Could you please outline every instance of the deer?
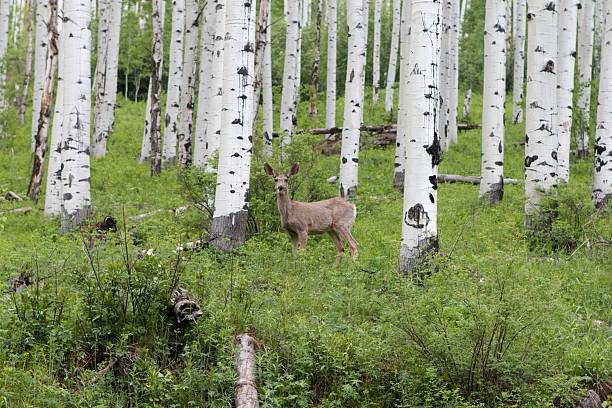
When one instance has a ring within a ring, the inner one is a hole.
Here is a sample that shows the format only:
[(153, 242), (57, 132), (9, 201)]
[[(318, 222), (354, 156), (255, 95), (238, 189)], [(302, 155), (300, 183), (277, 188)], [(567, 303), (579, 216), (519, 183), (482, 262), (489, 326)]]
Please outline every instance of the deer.
[(298, 173), (299, 167), (298, 163), (293, 164), (287, 174), (279, 174), (266, 162), (264, 168), (266, 174), (273, 177), (277, 194), (277, 203), (283, 229), (287, 232), (290, 238), (292, 247), (292, 258), (295, 263), (298, 248), (305, 252), (309, 235), (327, 233), (335, 245), (338, 253), (335, 262), (337, 266), (341, 260), (344, 250), (343, 238), (348, 245), (353, 261), (358, 255), (358, 244), (350, 232), (355, 221), (357, 212), (356, 207), (341, 197), (333, 198), (315, 202), (302, 202), (289, 199), (288, 184), (289, 180)]

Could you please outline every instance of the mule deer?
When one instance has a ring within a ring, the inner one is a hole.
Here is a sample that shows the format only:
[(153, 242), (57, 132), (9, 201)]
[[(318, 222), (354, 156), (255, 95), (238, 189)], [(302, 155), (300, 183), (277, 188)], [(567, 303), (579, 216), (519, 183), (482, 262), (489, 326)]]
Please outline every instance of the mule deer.
[(357, 250), (358, 244), (351, 234), (351, 230), (356, 218), (356, 206), (339, 197), (310, 203), (291, 200), (288, 195), (288, 182), (291, 177), (298, 173), (299, 168), (298, 164), (293, 164), (288, 174), (277, 174), (267, 162), (264, 167), (266, 174), (274, 178), (277, 194), (277, 202), (283, 228), (287, 231), (290, 237), (292, 246), (292, 257), (295, 262), (298, 244), (301, 250), (306, 250), (308, 235), (315, 234), (328, 233), (335, 245), (338, 252), (336, 259), (336, 265), (340, 261), (344, 249), (342, 238), (347, 242), (353, 259), (357, 258)]

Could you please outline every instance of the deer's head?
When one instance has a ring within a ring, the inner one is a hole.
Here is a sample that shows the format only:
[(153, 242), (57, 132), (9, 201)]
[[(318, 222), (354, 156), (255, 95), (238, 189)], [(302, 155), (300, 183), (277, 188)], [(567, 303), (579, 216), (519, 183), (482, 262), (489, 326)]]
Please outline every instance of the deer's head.
[(280, 194), (286, 193), (288, 189), (288, 182), (291, 177), (298, 173), (299, 169), (299, 165), (296, 163), (293, 164), (287, 174), (277, 174), (275, 170), (267, 163), (263, 166), (266, 174), (274, 178), (276, 191)]

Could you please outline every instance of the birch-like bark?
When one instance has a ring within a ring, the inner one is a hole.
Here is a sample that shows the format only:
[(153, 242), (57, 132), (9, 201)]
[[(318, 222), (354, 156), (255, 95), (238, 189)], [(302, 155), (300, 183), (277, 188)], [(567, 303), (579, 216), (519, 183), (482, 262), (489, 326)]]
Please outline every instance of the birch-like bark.
[(7, 68), (5, 59), (7, 52), (9, 40), (9, 14), (10, 16), (9, 0), (0, 0), (0, 110), (4, 110), (7, 103), (6, 97), (7, 93), (6, 90)]
[(450, 94), (450, 82), (449, 78), (450, 72), (450, 20), (451, 0), (441, 0), (440, 41), (440, 54), (439, 77), (439, 98), (438, 125), (441, 147), (442, 151), (447, 151), (449, 147), (449, 139), (448, 135), (449, 121), (449, 116), (450, 112), (448, 102)]
[(206, 57), (201, 61), (200, 80), (200, 96), (198, 102), (198, 117), (196, 127), (197, 134), (195, 140), (194, 163), (195, 167), (204, 167), (207, 172), (215, 172), (217, 168), (213, 164), (213, 159), (217, 154), (219, 148), (221, 131), (221, 119), (223, 88), (223, 56), (225, 33), (225, 0), (217, 0), (206, 4), (207, 14), (210, 18), (209, 23), (203, 23), (203, 34), (206, 33), (207, 42), (206, 49)]
[(57, 216), (61, 214), (62, 170), (62, 147), (64, 96), (65, 70), (65, 57), (66, 31), (63, 27), (63, 20), (59, 26), (59, 44), (57, 90), (56, 94), (51, 135), (51, 140), (49, 152), (45, 198), (44, 214), (48, 216)]
[(570, 149), (573, 114), (574, 72), (576, 51), (577, 21), (578, 8), (580, 4), (579, 0), (559, 0), (558, 15), (558, 47), (557, 70), (557, 130), (559, 146), (558, 151), (558, 174), (560, 182), (569, 182), (570, 170)]
[(253, 140), (253, 117), (252, 113), (253, 103), (252, 73), (254, 69), (254, 48), (256, 17), (256, 1), (246, 2), (239, 0), (227, 0), (226, 5), (226, 29), (223, 70), (223, 88), (221, 132), (221, 139), (215, 198), (215, 209), (211, 226), (210, 237), (212, 243), (219, 249), (228, 250), (236, 248), (246, 240), (249, 199), (249, 182)]
[(211, 73), (214, 54), (214, 48), (215, 36), (214, 32), (215, 24), (215, 9), (218, 3), (215, 1), (209, 1), (204, 4), (202, 15), (202, 28), (200, 34), (200, 54), (199, 77), (198, 100), (196, 122), (194, 137), (193, 166), (199, 168), (203, 168), (205, 163), (204, 159), (207, 148), (206, 144), (207, 136), (207, 116), (206, 112), (210, 103), (211, 93), (211, 84), (212, 80)]
[(58, 14), (57, 0), (49, 0), (48, 31), (48, 40), (49, 50), (46, 65), (46, 72), (41, 107), (39, 115), (33, 160), (33, 167), (27, 194), (32, 201), (36, 202), (41, 187), (44, 170), (44, 165), (48, 142), (48, 134), (49, 122), (51, 114), (51, 105), (53, 98), (53, 94), (57, 65), (58, 48), (57, 41), (58, 32), (57, 25), (57, 12)]
[(528, 53), (526, 107), (525, 181), (525, 225), (527, 229), (533, 228), (532, 219), (544, 194), (551, 190), (557, 183), (557, 161), (558, 139), (555, 125), (557, 104), (556, 99), (557, 71), (557, 19), (556, 2), (549, 0), (533, 0), (528, 3), (527, 44)]
[(314, 117), (317, 113), (317, 98), (320, 69), (321, 49), (321, 27), (323, 0), (318, 0), (315, 33), (315, 46), (311, 77), (311, 94), (309, 114)]
[(256, 121), (261, 100), (261, 88), (262, 88), (264, 55), (266, 43), (266, 35), (268, 20), (268, 0), (264, 0), (259, 3), (258, 19), (256, 32), (255, 49), (255, 59), (254, 64), (255, 68), (253, 84), (254, 89), (253, 108), (254, 122)]
[(112, 133), (114, 125), (114, 113), (116, 101), (118, 65), (122, 6), (121, 0), (100, 0), (100, 9), (101, 13), (98, 41), (98, 56), (94, 88), (95, 96), (92, 153), (93, 157), (102, 157), (106, 155), (108, 137)]
[(462, 28), (465, 17), (466, 12), (469, 7), (470, 3), (470, 0), (462, 0), (462, 2), (460, 10), (460, 30), (459, 29), (460, 34), (464, 32), (461, 29)]
[(447, 132), (449, 144), (456, 144), (458, 141), (458, 128), (457, 124), (458, 102), (459, 72), (459, 0), (451, 0), (450, 11), (450, 42), (449, 55), (450, 61), (448, 107), (449, 111), (449, 124)]
[(468, 119), (469, 119), (470, 109), (471, 105), (472, 91), (471, 86), (466, 92), (464, 98), (463, 108), (462, 113), (462, 118), (464, 121)]
[(32, 73), (33, 47), (33, 24), (35, 17), (35, 5), (34, 0), (28, 0), (27, 5), (28, 9), (27, 26), (27, 42), (24, 77), (19, 102), (19, 121), (22, 126), (25, 122), (25, 115), (28, 102), (31, 75)]
[(186, 12), (185, 37), (183, 64), (183, 72), (181, 88), (178, 130), (178, 151), (179, 161), (182, 166), (186, 166), (192, 164), (193, 126), (194, 96), (195, 92), (196, 72), (196, 58), (199, 28), (199, 13), (197, 0), (186, 0), (185, 7)]
[(262, 66), (263, 74), (262, 80), (263, 90), (263, 123), (264, 145), (264, 157), (272, 157), (273, 137), (273, 104), (272, 81), (271, 34), (272, 29), (270, 24), (272, 12), (271, 7), (271, 1), (267, 0), (267, 24), (265, 34), (265, 42), (263, 68)]
[(328, 0), (328, 7), (327, 11), (328, 25), (327, 67), (326, 80), (326, 127), (330, 128), (336, 126), (336, 92), (337, 86), (336, 81), (337, 33), (337, 0)]
[(172, 7), (172, 26), (171, 41), (169, 53), (169, 67), (165, 114), (165, 124), (163, 150), (163, 162), (169, 164), (173, 164), (176, 158), (177, 151), (178, 118), (180, 107), (181, 87), (183, 72), (183, 67), (185, 16), (185, 0), (173, 0)]
[(612, 193), (612, 0), (606, 0), (605, 25), (602, 44), (598, 102), (597, 121), (594, 148), (594, 171), (592, 193), (592, 198), (596, 207), (601, 208), (607, 207)]
[(393, 18), (391, 39), (389, 63), (386, 81), (385, 106), (385, 111), (392, 114), (393, 108), (393, 88), (395, 84), (395, 79), (399, 41), (401, 13), (401, 0), (393, 0)]
[[(378, 102), (380, 90), (380, 54), (381, 32), (381, 18), (382, 0), (375, 0), (374, 13), (374, 33), (373, 56), (373, 75), (372, 82), (373, 92), (372, 99), (374, 103)], [(400, 69), (401, 71), (401, 64)]]
[(578, 11), (578, 47), (577, 51), (578, 73), (578, 95), (576, 107), (576, 116), (574, 119), (578, 121), (576, 129), (576, 142), (577, 156), (582, 158), (589, 155), (590, 109), (591, 86), (594, 34), (594, 20), (595, 0), (584, 0), (581, 7)]
[(342, 138), (339, 187), (341, 197), (353, 198), (357, 195), (358, 175), (358, 165), (360, 130), (364, 97), (362, 75), (365, 66), (365, 62), (362, 56), (366, 49), (364, 18), (364, 4), (362, 0), (348, 0), (347, 6), (348, 47), (347, 68), (345, 87), (344, 120)]
[(91, 49), (91, 0), (64, 0), (64, 22), (62, 30), (66, 30), (65, 55), (65, 78), (62, 137), (62, 183), (61, 206), (62, 217), (61, 226), (62, 232), (66, 232), (79, 225), (90, 215), (91, 207), (90, 180), (90, 121), (91, 99), (91, 69), (90, 65)]
[(438, 248), (437, 227), (437, 168), (440, 161), (441, 150), (438, 132), (438, 69), (440, 58), (440, 24), (441, 6), (439, 0), (414, 0), (412, 4), (411, 21), (410, 52), (409, 56), (410, 68), (407, 90), (407, 132), (410, 136), (406, 144), (406, 160), (402, 228), (402, 235), (400, 247), (400, 271), (406, 274), (417, 274), (420, 265), (427, 255)]
[(513, 90), (512, 119), (514, 124), (523, 123), (523, 110), (525, 62), (525, 44), (526, 22), (526, 14), (527, 0), (514, 0), (513, 26), (514, 28), (513, 32), (514, 36), (513, 43), (514, 43)]
[(36, 26), (34, 64), (33, 98), (32, 109), (32, 127), (31, 131), (32, 139), (31, 148), (34, 152), (35, 139), (38, 123), (38, 119), (41, 106), (41, 102), (44, 84), (45, 71), (47, 55), (47, 29), (48, 7), (48, 0), (37, 0), (36, 21)]
[[(364, 36), (365, 34), (364, 43), (364, 49), (362, 55), (361, 54), (363, 68), (361, 76), (362, 85), (361, 87), (362, 95), (361, 99), (363, 105), (365, 105), (365, 98), (366, 76), (367, 55), (368, 51), (367, 44), (368, 44), (369, 28), (369, 6), (370, 0), (363, 0), (363, 12)], [(362, 106), (361, 112), (360, 123), (361, 125), (364, 121), (365, 107), (366, 106)]]
[(485, 14), (483, 99), (482, 122), (482, 144), (481, 167), (480, 198), (490, 203), (496, 203), (502, 200), (504, 191), (503, 177), (504, 145), (504, 116), (506, 73), (506, 35), (508, 27), (506, 25), (506, 0), (487, 0)]
[[(143, 133), (143, 138), (141, 146), (140, 163), (143, 163), (151, 158), (151, 139), (150, 135), (151, 127), (151, 122), (152, 82), (149, 81), (145, 114), (144, 128)], [(159, 9), (159, 14), (161, 19), (162, 35), (163, 33), (163, 29), (165, 13), (165, 0), (158, 0), (156, 4)], [(163, 68), (163, 43), (161, 49), (162, 54), (160, 58), (161, 61), (159, 67), (158, 78), (162, 78)], [(161, 124), (157, 122), (157, 128), (160, 128)], [(157, 121), (160, 122), (160, 118), (158, 114)], [(163, 34), (162, 39), (163, 41)]]
[(297, 120), (295, 109), (297, 100), (297, 73), (299, 65), (300, 25), (300, 1), (289, 1), (285, 14), (286, 26), (286, 36), (285, 55), (283, 75), (283, 85), (281, 99), (280, 126), (283, 133), (281, 142), (283, 147), (290, 144), (292, 139), (295, 124)]
[(159, 176), (161, 173), (161, 167), (162, 163), (161, 156), (160, 114), (161, 110), (160, 106), (161, 86), (161, 66), (163, 58), (163, 22), (160, 9), (164, 5), (158, 0), (152, 0), (152, 47), (151, 60), (150, 95), (151, 95), (149, 132), (150, 144), (150, 172), (151, 176)]
[(400, 57), (400, 79), (399, 92), (398, 115), (398, 123), (396, 135), (396, 146), (394, 164), (394, 188), (403, 192), (404, 184), (405, 158), (405, 150), (408, 112), (407, 111), (407, 91), (409, 76), (410, 63), (409, 59), (410, 47), (410, 37), (411, 1), (405, 1), (402, 7), (401, 24)]

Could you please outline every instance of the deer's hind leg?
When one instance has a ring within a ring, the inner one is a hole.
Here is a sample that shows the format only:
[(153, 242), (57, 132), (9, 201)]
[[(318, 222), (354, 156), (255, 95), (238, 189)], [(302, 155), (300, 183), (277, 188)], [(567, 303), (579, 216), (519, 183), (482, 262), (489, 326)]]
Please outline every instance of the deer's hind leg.
[(332, 230), (333, 231), (329, 231), (330, 238), (331, 238), (335, 245), (338, 253), (336, 257), (335, 264), (336, 265), (338, 265), (341, 261), (344, 250), (344, 248), (341, 240), (337, 232)]
[(338, 234), (342, 236), (347, 242), (348, 243), (352, 258), (355, 260), (357, 256), (358, 252), (358, 246), (357, 242), (353, 237), (349, 229), (345, 227), (338, 227), (338, 231), (337, 229)]

